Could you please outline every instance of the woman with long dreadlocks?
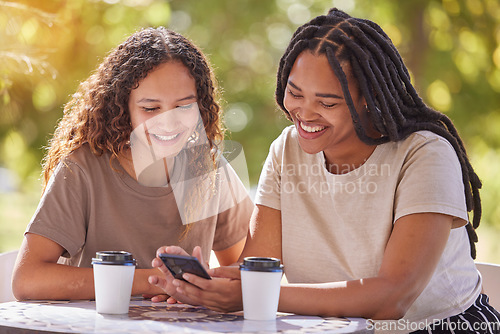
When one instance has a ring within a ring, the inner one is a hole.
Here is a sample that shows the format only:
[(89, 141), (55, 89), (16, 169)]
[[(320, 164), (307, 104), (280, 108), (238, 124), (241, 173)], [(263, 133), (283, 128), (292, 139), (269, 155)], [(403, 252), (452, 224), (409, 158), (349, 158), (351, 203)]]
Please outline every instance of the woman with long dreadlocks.
[(107, 56), (94, 74), (81, 84), (77, 93), (69, 103), (51, 141), (44, 165), (44, 192), (38, 208), (26, 230), (13, 277), (13, 292), (18, 299), (89, 299), (94, 297), (93, 272), (91, 262), (97, 251), (130, 251), (138, 262), (131, 293), (152, 296), (154, 302), (167, 298), (162, 291), (148, 283), (148, 277), (159, 270), (149, 266), (157, 248), (166, 243), (174, 244), (199, 252), (203, 249), (206, 259), (213, 249), (219, 261), (228, 265), (237, 260), (243, 247), (251, 214), (254, 206), (237, 176), (220, 154), (224, 131), (221, 122), (216, 83), (207, 59), (195, 45), (178, 33), (161, 27), (143, 29), (133, 34)]
[[(481, 184), (468, 159), (463, 143), (449, 118), (425, 105), (412, 85), (409, 74), (399, 54), (389, 38), (376, 23), (354, 17), (333, 8), (327, 15), (318, 17), (298, 28), (280, 62), (277, 77), (276, 102), (293, 123), (272, 144), (260, 179), (250, 231), (240, 261), (247, 256), (270, 256), (282, 259), (289, 284), (282, 286), (279, 311), (322, 316), (356, 316), (374, 319), (402, 319), (414, 324), (410, 328), (440, 331), (449, 327), (491, 333), (498, 331), (499, 313), (488, 305), (488, 299), (481, 291), (481, 278), (474, 264), (476, 233), (481, 213), (479, 190)], [(241, 291), (238, 267), (213, 268), (213, 281), (186, 274), (188, 283), (154, 277), (149, 280), (178, 298), (223, 311), (242, 310)], [(166, 270), (156, 258), (152, 264)], [(180, 249), (173, 247), (167, 251), (183, 253)], [(469, 222), (468, 211), (473, 211), (473, 220)]]

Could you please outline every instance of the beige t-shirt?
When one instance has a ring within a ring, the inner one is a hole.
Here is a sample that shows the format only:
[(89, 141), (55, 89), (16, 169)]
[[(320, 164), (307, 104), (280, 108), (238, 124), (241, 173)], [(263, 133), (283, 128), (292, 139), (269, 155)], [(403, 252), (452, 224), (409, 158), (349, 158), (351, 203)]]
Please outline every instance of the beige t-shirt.
[[(112, 169), (109, 162), (110, 154), (106, 153), (101, 156), (92, 154), (87, 144), (74, 152), (57, 167), (25, 232), (38, 234), (48, 238), (62, 246), (66, 250), (59, 262), (75, 266), (90, 267), (92, 258), (97, 251), (110, 250), (123, 250), (131, 252), (138, 263), (138, 268), (149, 268), (158, 248), (165, 245), (179, 245), (191, 254), (194, 247), (198, 245), (202, 247), (204, 258), (208, 261), (212, 249), (216, 251), (223, 250), (235, 244), (246, 236), (253, 204), (248, 196), (231, 205), (224, 204), (233, 201), (227, 191), (215, 191), (212, 205), (224, 205), (224, 211), (191, 224), (191, 228), (184, 239), (180, 240), (186, 226), (182, 223), (174, 192), (171, 187), (148, 187), (140, 184), (126, 173), (116, 159), (112, 161), (114, 167), (118, 172)], [(233, 169), (226, 165), (224, 171), (235, 175)], [(216, 187), (221, 190), (219, 181)], [(237, 187), (244, 187), (240, 182)]]
[(464, 226), (468, 219), (460, 164), (453, 148), (444, 138), (427, 131), (420, 131), (399, 142), (390, 142), (378, 146), (366, 162), (360, 167), (348, 173), (335, 175), (327, 172), (323, 153), (307, 154), (299, 147), (296, 129), (291, 125), (272, 144), (262, 172), (255, 202), (281, 211), (282, 223), (282, 251), (287, 279), (292, 283), (309, 283), (354, 280), (377, 276), (394, 222), (400, 217), (415, 213), (432, 212), (455, 216), (454, 225), (442, 257), (430, 282), (404, 317), (412, 322), (430, 318), (439, 319), (460, 313), (469, 307), (479, 294), (481, 285), (480, 278), (470, 255), (470, 248), (467, 233)]

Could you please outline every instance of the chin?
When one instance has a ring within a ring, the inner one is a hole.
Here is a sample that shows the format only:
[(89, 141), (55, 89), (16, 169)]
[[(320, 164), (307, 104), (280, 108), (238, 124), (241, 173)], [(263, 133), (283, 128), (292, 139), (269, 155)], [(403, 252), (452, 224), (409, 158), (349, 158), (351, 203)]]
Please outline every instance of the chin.
[(311, 145), (307, 145), (300, 142), (302, 141), (299, 139), (299, 145), (304, 152), (308, 154), (316, 154), (320, 152), (322, 152), (322, 150), (317, 148), (311, 147)]

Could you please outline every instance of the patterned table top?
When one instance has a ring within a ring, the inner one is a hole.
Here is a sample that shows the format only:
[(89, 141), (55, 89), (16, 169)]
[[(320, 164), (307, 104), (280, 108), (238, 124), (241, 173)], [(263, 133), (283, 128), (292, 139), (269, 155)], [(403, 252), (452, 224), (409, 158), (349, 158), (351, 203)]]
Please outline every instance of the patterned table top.
[(181, 304), (171, 305), (164, 303), (156, 303), (138, 298), (133, 298), (130, 305), (129, 313), (124, 315), (103, 315), (95, 312), (95, 301), (83, 301), (59, 302), (51, 301), (17, 302), (0, 303), (0, 333), (6, 332), (13, 333), (17, 330), (21, 333), (27, 333), (33, 330), (57, 333), (157, 333), (262, 333), (315, 333), (319, 332), (338, 333), (374, 333), (367, 329), (371, 323), (365, 319), (355, 318), (326, 318), (279, 313), (275, 321), (254, 321), (244, 320), (241, 312), (228, 314), (220, 313), (201, 307), (195, 307)]

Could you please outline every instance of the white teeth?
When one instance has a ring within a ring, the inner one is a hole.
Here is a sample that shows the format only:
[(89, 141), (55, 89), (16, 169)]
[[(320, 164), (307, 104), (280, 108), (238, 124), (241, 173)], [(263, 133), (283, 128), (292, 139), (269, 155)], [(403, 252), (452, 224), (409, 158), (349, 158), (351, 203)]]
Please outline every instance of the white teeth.
[(170, 136), (165, 136), (156, 134), (152, 134), (154, 137), (158, 139), (163, 141), (167, 141), (175, 139), (179, 134), (178, 132), (177, 134)]
[(317, 126), (311, 127), (306, 125), (301, 122), (300, 121), (300, 126), (304, 131), (309, 132), (311, 133), (320, 131), (326, 128), (327, 127), (321, 126)]

